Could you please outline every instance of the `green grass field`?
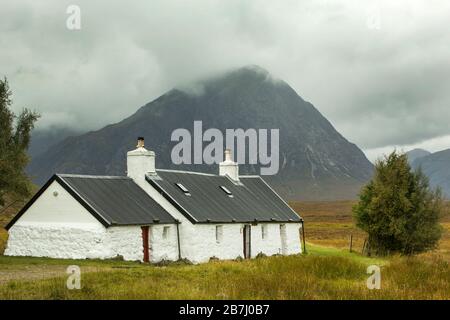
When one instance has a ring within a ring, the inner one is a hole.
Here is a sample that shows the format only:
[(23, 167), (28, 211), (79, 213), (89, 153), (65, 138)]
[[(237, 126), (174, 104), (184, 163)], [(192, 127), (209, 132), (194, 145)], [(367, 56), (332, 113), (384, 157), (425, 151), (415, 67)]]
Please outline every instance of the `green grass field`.
[[(0, 286), (0, 299), (450, 299), (450, 269), (447, 262), (437, 257), (427, 259), (394, 257), (389, 259), (369, 258), (337, 249), (316, 246), (308, 244), (309, 253), (305, 255), (263, 258), (238, 262), (234, 261), (220, 261), (199, 265), (172, 265), (161, 267), (137, 263), (113, 261), (72, 261), (45, 259), (0, 257), (0, 269), (12, 271), (27, 266), (41, 267), (46, 264), (49, 268), (61, 266), (61, 275), (45, 279), (11, 280)], [(80, 265), (82, 273), (80, 290), (67, 290), (64, 267), (72, 264)], [(366, 286), (366, 267), (372, 264), (381, 266), (381, 290), (369, 290)]]
[[(450, 299), (449, 236), (450, 223), (444, 219), (443, 224), (447, 230), (439, 248), (433, 252), (410, 258), (397, 256), (386, 258), (361, 256), (358, 252), (364, 234), (357, 230), (352, 223), (350, 214), (351, 202), (330, 203), (296, 203), (293, 207), (302, 208), (302, 216), (306, 219), (307, 254), (283, 257), (279, 256), (242, 261), (216, 261), (199, 265), (172, 264), (167, 266), (148, 265), (135, 262), (88, 260), (67, 260), (0, 256), (0, 299)], [(82, 273), (80, 290), (68, 290), (66, 286), (67, 277), (66, 268), (70, 265), (79, 265)], [(367, 275), (366, 270), (369, 265), (381, 266), (381, 290), (369, 290), (366, 285)], [(348, 251), (348, 235), (353, 233), (355, 241), (353, 254)], [(4, 229), (0, 229), (0, 251), (7, 235)]]

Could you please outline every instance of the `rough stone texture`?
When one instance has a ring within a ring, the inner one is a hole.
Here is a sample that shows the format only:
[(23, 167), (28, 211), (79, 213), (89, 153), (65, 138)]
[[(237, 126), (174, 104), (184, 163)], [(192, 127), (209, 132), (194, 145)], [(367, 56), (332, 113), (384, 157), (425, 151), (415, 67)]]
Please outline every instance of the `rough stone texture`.
[[(179, 230), (183, 232), (182, 245), (182, 252), (183, 258), (186, 258), (195, 263), (200, 263), (208, 261), (212, 257), (223, 259), (233, 259), (244, 256), (243, 251), (243, 224), (222, 224), (223, 236), (222, 241), (216, 241), (216, 225), (202, 224), (200, 225), (182, 225)], [(251, 227), (251, 256), (255, 258), (258, 253), (263, 253), (268, 256), (282, 253), (281, 239), (279, 230), (280, 224), (266, 224), (268, 227), (267, 238), (263, 240), (261, 230), (261, 224)], [(286, 254), (296, 254), (301, 252), (299, 233), (300, 224), (294, 223), (286, 224), (287, 245)]]
[(124, 260), (135, 261), (143, 261), (143, 247), (141, 227), (137, 226), (120, 226), (118, 227), (111, 227), (106, 230), (107, 235), (106, 239), (108, 240), (104, 244), (104, 248), (109, 248), (109, 254), (105, 257), (116, 257), (118, 256), (123, 257)]
[[(280, 224), (260, 224), (251, 227), (251, 256), (254, 257), (263, 252), (266, 255), (283, 254), (280, 230)], [(301, 223), (286, 223), (286, 254), (294, 254), (301, 253), (300, 239), (300, 235), (299, 231), (301, 227)], [(267, 226), (267, 235), (265, 239), (262, 238), (262, 225)]]
[(86, 228), (66, 227), (60, 224), (47, 225), (28, 224), (30, 225), (21, 224), (23, 225), (14, 225), (9, 231), (9, 237), (6, 250), (4, 255), (17, 256), (28, 256), (77, 259), (92, 258), (103, 258), (108, 255), (108, 251), (104, 246), (104, 242), (106, 233), (104, 228), (94, 228), (90, 229)]
[[(178, 260), (178, 245), (176, 225), (154, 225), (150, 227), (150, 262), (159, 262), (163, 260), (169, 260), (173, 261)], [(164, 228), (168, 228), (168, 233), (166, 238), (163, 237), (163, 232)]]

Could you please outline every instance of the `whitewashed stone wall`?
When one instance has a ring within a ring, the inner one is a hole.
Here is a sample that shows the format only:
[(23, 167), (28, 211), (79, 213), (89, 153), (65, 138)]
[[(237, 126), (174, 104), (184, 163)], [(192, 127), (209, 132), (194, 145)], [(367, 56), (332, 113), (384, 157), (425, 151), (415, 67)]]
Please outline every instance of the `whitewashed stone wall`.
[[(195, 263), (207, 262), (210, 258), (215, 257), (221, 259), (233, 259), (244, 256), (243, 251), (243, 224), (222, 224), (222, 241), (216, 241), (216, 225), (210, 224), (199, 224), (193, 225), (189, 223), (180, 226), (180, 231), (183, 230), (183, 237), (181, 241), (183, 257)], [(267, 228), (267, 237), (262, 239), (261, 224), (251, 227), (251, 256), (255, 257), (261, 252), (268, 256), (276, 254), (282, 254), (282, 250), (280, 230), (280, 224), (265, 224)], [(300, 224), (294, 223), (286, 223), (286, 250), (287, 254), (294, 254), (301, 253), (301, 249), (299, 233)]]
[(109, 254), (108, 250), (104, 248), (105, 231), (104, 227), (92, 228), (85, 226), (73, 226), (69, 227), (58, 224), (24, 224), (15, 224), (9, 231), (9, 236), (7, 246), (4, 254), (11, 256), (27, 256), (76, 259), (95, 258), (104, 258)]
[(108, 254), (104, 256), (106, 258), (123, 257), (124, 260), (133, 261), (143, 261), (143, 249), (142, 232), (140, 226), (117, 226), (113, 227), (106, 228), (106, 240), (103, 247), (107, 248)]
[[(170, 224), (172, 225), (152, 225), (149, 231), (150, 235), (149, 239), (150, 253), (150, 262), (159, 262), (163, 260), (175, 261), (178, 260), (178, 242), (176, 225)], [(166, 238), (163, 236), (164, 228), (168, 228), (168, 232)]]
[(223, 233), (222, 241), (218, 242), (216, 239), (216, 225), (210, 224), (198, 224), (196, 225), (182, 224), (180, 230), (183, 230), (183, 237), (181, 243), (183, 248), (182, 253), (184, 258), (186, 258), (195, 263), (200, 263), (209, 261), (209, 259), (213, 257), (221, 259), (234, 259), (239, 256), (243, 257), (242, 225), (238, 224), (221, 224)]
[[(251, 256), (254, 257), (263, 252), (266, 255), (283, 254), (282, 249), (281, 235), (280, 228), (280, 224), (269, 223), (267, 224), (260, 224), (251, 227), (252, 235), (251, 239), (252, 241)], [(300, 231), (301, 225), (300, 223), (285, 223), (286, 231), (286, 254), (294, 254), (301, 253)], [(262, 239), (262, 226), (267, 227), (266, 237)]]
[[(120, 256), (129, 261), (143, 261), (143, 247), (142, 230), (140, 226), (116, 226), (107, 229), (108, 238), (107, 245), (111, 251), (110, 257)], [(178, 245), (177, 240), (176, 225), (171, 224), (169, 225), (152, 225), (149, 229), (149, 250), (150, 262), (155, 263), (164, 260), (173, 261), (178, 260)], [(163, 236), (164, 228), (168, 228), (167, 237)]]
[[(281, 240), (279, 228), (279, 224), (260, 224), (251, 227), (251, 256), (254, 257), (261, 253), (268, 255), (281, 254)], [(263, 240), (262, 235), (262, 228), (264, 225), (266, 228), (266, 236)]]
[(100, 223), (55, 180), (45, 191), (10, 229), (5, 255), (63, 258), (72, 258), (77, 259), (98, 257), (103, 258), (109, 254), (108, 249), (103, 246), (106, 235), (104, 226)]
[(287, 230), (287, 254), (295, 254), (302, 253), (303, 251), (301, 245), (301, 236), (300, 238), (301, 224), (299, 223), (288, 223), (286, 224)]

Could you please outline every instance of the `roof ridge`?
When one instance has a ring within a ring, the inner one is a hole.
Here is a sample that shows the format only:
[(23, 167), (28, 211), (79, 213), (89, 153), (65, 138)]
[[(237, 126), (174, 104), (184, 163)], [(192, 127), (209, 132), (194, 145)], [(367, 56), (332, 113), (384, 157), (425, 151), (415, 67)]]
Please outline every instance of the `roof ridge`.
[(192, 171), (181, 170), (163, 169), (156, 169), (156, 172), (160, 171), (163, 172), (183, 173), (188, 174), (192, 174), (208, 176), (211, 176), (224, 177), (216, 174), (213, 174), (207, 173)]
[(261, 178), (261, 176), (257, 175), (240, 175), (239, 178)]
[(132, 179), (126, 176), (117, 176), (99, 175), (92, 175), (74, 174), (58, 174), (57, 172), (56, 176), (63, 178), (67, 177), (70, 178), (70, 177), (77, 178), (87, 178), (96, 179), (94, 178), (101, 179), (125, 179), (130, 180)]
[[(160, 171), (163, 172), (183, 173), (188, 174), (192, 174), (209, 176), (224, 177), (226, 177), (217, 174), (213, 174), (201, 172), (193, 171), (182, 170), (166, 169), (156, 169), (156, 172)], [(261, 178), (261, 176), (257, 175), (239, 175), (239, 178)]]

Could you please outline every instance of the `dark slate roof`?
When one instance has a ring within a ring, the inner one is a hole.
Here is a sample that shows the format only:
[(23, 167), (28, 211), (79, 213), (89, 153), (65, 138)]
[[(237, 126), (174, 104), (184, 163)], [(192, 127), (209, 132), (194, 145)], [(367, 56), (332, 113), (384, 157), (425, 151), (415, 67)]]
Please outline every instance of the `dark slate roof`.
[(59, 182), (65, 190), (66, 190), (96, 218), (106, 227), (114, 225), (144, 225), (158, 223), (176, 223), (176, 220), (168, 213), (142, 189), (129, 178), (125, 177), (97, 176), (76, 175), (58, 174), (53, 176), (8, 225), (8, 230), (20, 217), (39, 197), (50, 185), (55, 180)]
[[(147, 181), (158, 190), (192, 222), (204, 223), (253, 222), (298, 222), (302, 219), (289, 207), (260, 176), (241, 176), (239, 185), (235, 183), (226, 176), (190, 172), (167, 170), (157, 170), (157, 175), (147, 175)], [(186, 195), (176, 184), (180, 183), (189, 190), (190, 196)], [(225, 186), (234, 196), (230, 198), (219, 186)]]

